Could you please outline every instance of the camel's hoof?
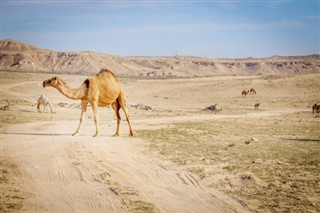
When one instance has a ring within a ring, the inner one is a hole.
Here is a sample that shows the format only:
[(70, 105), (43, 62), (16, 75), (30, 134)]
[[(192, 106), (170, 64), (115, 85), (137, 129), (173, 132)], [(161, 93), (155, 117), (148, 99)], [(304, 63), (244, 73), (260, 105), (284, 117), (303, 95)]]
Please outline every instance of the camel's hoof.
[(133, 132), (130, 132), (129, 136), (132, 137), (134, 136)]
[(100, 134), (96, 134), (91, 137), (96, 137), (100, 136)]
[(116, 133), (112, 136), (114, 137), (118, 137), (119, 135), (119, 133)]
[(77, 133), (73, 133), (72, 136), (78, 136), (79, 134), (79, 132), (75, 132)]

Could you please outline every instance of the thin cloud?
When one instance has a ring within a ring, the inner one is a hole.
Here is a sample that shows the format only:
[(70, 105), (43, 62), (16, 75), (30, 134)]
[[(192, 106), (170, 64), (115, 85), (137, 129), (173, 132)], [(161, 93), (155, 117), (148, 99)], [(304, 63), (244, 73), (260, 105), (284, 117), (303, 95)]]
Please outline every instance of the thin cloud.
[(305, 17), (307, 18), (305, 19), (312, 20), (319, 20), (319, 16), (317, 15), (309, 15)]
[(267, 1), (269, 5), (274, 6), (272, 7), (276, 7), (281, 4), (285, 4), (289, 2), (288, 0), (269, 0), (271, 1)]
[(116, 33), (131, 33), (135, 34), (156, 33), (186, 33), (201, 32), (221, 30), (274, 30), (295, 29), (300, 28), (304, 26), (304, 23), (298, 21), (294, 21), (282, 20), (282, 21), (267, 23), (208, 23), (197, 23), (169, 25), (156, 25), (158, 26), (152, 25), (142, 26), (122, 28), (115, 28), (109, 31)]
[(234, 10), (236, 7), (237, 2), (235, 1), (223, 1), (219, 3), (226, 9), (229, 10)]

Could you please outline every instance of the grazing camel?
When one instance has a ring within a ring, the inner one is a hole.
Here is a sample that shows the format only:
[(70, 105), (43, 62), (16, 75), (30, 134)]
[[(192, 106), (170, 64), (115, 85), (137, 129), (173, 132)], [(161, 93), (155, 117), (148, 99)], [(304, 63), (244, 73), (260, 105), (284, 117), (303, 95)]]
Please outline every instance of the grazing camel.
[(254, 109), (258, 110), (258, 108), (260, 105), (260, 103), (256, 103), (254, 106)]
[(315, 113), (320, 113), (320, 104), (318, 105), (319, 104), (314, 104), (312, 107), (312, 113), (317, 112)]
[(253, 95), (257, 94), (256, 93), (256, 90), (253, 88), (250, 89), (250, 94)]
[(249, 92), (249, 90), (243, 90), (242, 93), (242, 97), (246, 97), (246, 96)]
[(133, 136), (133, 131), (131, 127), (130, 118), (127, 108), (126, 101), (125, 93), (120, 83), (114, 74), (108, 69), (102, 69), (96, 76), (92, 76), (86, 79), (80, 87), (75, 89), (71, 89), (61, 78), (57, 76), (47, 80), (43, 81), (43, 87), (50, 86), (54, 87), (62, 94), (68, 98), (75, 100), (81, 100), (81, 112), (80, 121), (77, 129), (73, 135), (78, 135), (80, 130), (81, 125), (83, 120), (83, 116), (86, 111), (88, 103), (90, 103), (93, 110), (94, 120), (96, 127), (96, 131), (94, 137), (98, 136), (99, 134), (98, 113), (97, 115), (98, 106), (105, 107), (111, 105), (114, 111), (117, 118), (117, 127), (114, 136), (119, 136), (119, 130), (121, 118), (119, 112), (120, 108), (122, 108), (126, 117), (129, 127), (130, 133), (129, 131), (130, 136)]
[(38, 112), (40, 112), (41, 114), (40, 105), (43, 105), (43, 113), (45, 110), (45, 108), (48, 104), (49, 106), (52, 114), (54, 112), (53, 107), (49, 99), (49, 98), (44, 95), (41, 95), (38, 100), (37, 103), (37, 108)]

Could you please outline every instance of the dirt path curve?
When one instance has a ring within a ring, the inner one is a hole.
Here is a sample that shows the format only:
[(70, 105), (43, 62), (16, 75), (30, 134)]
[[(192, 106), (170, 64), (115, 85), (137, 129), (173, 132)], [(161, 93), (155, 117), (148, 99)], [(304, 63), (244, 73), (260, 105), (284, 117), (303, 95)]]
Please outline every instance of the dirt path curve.
[(23, 86), (28, 87), (28, 85), (30, 85), (34, 87), (38, 87), (41, 88), (41, 83), (40, 85), (39, 81), (30, 81), (26, 82), (21, 82), (13, 84), (7, 85), (2, 86), (1, 91), (4, 94), (9, 94), (13, 96), (19, 97), (22, 101), (23, 100), (31, 102), (35, 102), (38, 100), (34, 98), (34, 94), (23, 93), (20, 91), (15, 91), (14, 89), (18, 87), (22, 87)]
[(141, 154), (139, 146), (143, 143), (139, 139), (126, 136), (112, 137), (105, 135), (111, 135), (114, 128), (111, 123), (110, 131), (98, 138), (92, 138), (93, 127), (91, 123), (83, 126), (83, 135), (74, 138), (70, 133), (77, 124), (76, 122), (66, 122), (60, 123), (52, 122), (15, 125), (8, 128), (2, 136), (2, 147), (3, 153), (10, 161), (10, 165), (18, 170), (20, 183), (32, 195), (26, 200), (24, 208), (29, 211), (68, 212), (130, 212), (137, 211), (148, 212), (152, 211), (171, 212), (248, 212), (248, 209), (237, 200), (218, 191), (201, 185), (196, 176), (179, 170), (156, 160), (147, 158)]

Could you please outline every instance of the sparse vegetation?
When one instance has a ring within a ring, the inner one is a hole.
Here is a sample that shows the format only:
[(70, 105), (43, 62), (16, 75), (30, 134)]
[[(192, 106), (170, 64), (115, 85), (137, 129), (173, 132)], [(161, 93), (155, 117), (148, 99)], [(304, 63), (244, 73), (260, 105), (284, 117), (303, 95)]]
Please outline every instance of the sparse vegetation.
[(192, 167), (187, 170), (189, 171), (196, 174), (202, 179), (205, 177), (205, 168), (203, 167)]
[[(197, 174), (202, 178), (208, 178), (211, 182), (211, 186), (225, 191), (246, 200), (249, 205), (255, 206), (254, 210), (258, 212), (284, 212), (288, 211), (299, 212), (320, 212), (320, 205), (316, 201), (320, 199), (320, 187), (314, 187), (320, 185), (320, 157), (319, 153), (320, 147), (320, 136), (318, 132), (320, 124), (310, 113), (296, 113), (273, 117), (266, 117), (258, 120), (246, 118), (208, 122), (181, 123), (168, 128), (153, 130), (143, 130), (139, 131), (140, 136), (149, 141), (151, 150), (158, 152), (162, 158), (169, 159), (175, 163), (182, 164), (191, 172)], [(246, 140), (250, 140), (250, 143), (246, 144)], [(225, 178), (219, 179), (221, 175)], [(255, 141), (250, 138), (257, 138)]]
[(156, 205), (153, 204), (145, 201), (139, 200), (139, 192), (132, 187), (122, 185), (118, 183), (104, 177), (99, 181), (101, 181), (108, 185), (109, 186), (109, 190), (113, 192), (113, 193), (121, 198), (121, 203), (127, 207), (130, 211), (130, 212), (137, 213), (155, 213), (160, 211), (154, 206)]
[(26, 191), (20, 190), (19, 185), (16, 185), (16, 180), (17, 178), (14, 173), (15, 173), (10, 166), (10, 162), (7, 160), (2, 156), (0, 156), (0, 188), (1, 186), (0, 193), (0, 212), (6, 213), (9, 212), (16, 212), (20, 211), (23, 207), (23, 203), (24, 199), (29, 195), (25, 192)]

